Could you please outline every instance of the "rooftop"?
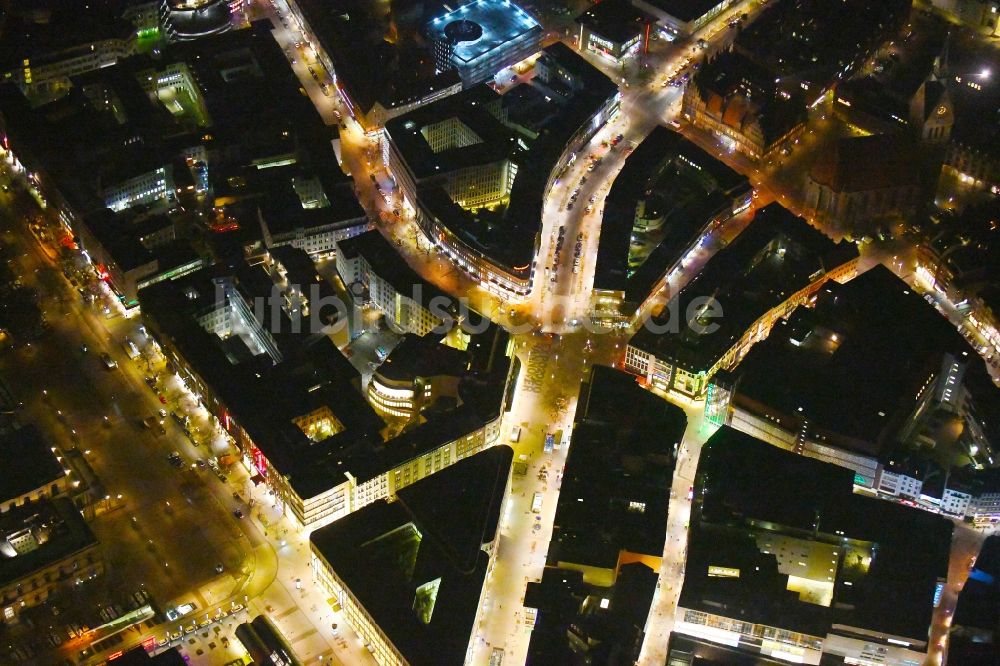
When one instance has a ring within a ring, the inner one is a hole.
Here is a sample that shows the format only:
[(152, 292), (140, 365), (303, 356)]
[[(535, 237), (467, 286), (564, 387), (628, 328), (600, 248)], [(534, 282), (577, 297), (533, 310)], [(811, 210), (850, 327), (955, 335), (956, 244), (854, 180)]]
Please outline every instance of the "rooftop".
[[(745, 400), (773, 415), (785, 426), (798, 431), (796, 419), (807, 418), (810, 428), (843, 446), (875, 456), (895, 443), (894, 433), (915, 405), (917, 392), (931, 373), (938, 373), (945, 353), (971, 364), (966, 375), (985, 374), (985, 365), (953, 326), (915, 292), (884, 267), (877, 266), (843, 285), (831, 282), (822, 286), (813, 309), (801, 307), (774, 327), (767, 339), (754, 345), (733, 373), (739, 378), (735, 403)], [(1000, 398), (1000, 389), (983, 387)], [(782, 382), (773, 382), (775, 376), (782, 376)]]
[(577, 23), (582, 25), (592, 32), (600, 36), (618, 43), (623, 43), (642, 34), (648, 24), (652, 23), (653, 19), (638, 9), (628, 0), (602, 0), (592, 5), (575, 19)]
[(10, 432), (0, 438), (0, 466), (4, 471), (0, 486), (0, 503), (40, 489), (44, 489), (65, 476), (64, 468), (58, 461), (49, 444), (36, 427), (29, 425)]
[(340, 83), (344, 85), (352, 101), (360, 106), (363, 112), (368, 112), (378, 102), (387, 109), (417, 100), (435, 90), (441, 90), (460, 82), (456, 69), (436, 74), (433, 57), (421, 30), (439, 6), (404, 7), (402, 2), (380, 2), (373, 0), (298, 0), (297, 5), (320, 45), (332, 60)]
[(397, 502), (379, 501), (310, 534), (311, 546), (343, 582), (410, 665), (463, 664), (473, 631), (489, 558), (482, 547), (497, 539), (500, 514), (508, 490), (513, 451), (507, 446), (495, 446), (458, 462), (397, 492)]
[(374, 273), (387, 282), (400, 294), (411, 298), (426, 307), (435, 302), (439, 304), (441, 310), (451, 310), (454, 306), (454, 299), (434, 285), (423, 280), (416, 272), (411, 269), (378, 230), (372, 230), (362, 234), (338, 241), (338, 251), (346, 258), (364, 257)]
[(533, 29), (539, 29), (538, 22), (510, 0), (473, 0), (450, 11), (441, 13), (428, 22), (426, 29), (430, 39), (454, 44), (453, 57), (466, 64), (486, 55)]
[(917, 144), (907, 135), (901, 133), (842, 138), (836, 141), (830, 149), (821, 152), (810, 173), (810, 177), (813, 181), (831, 188), (834, 192), (855, 192), (902, 187), (916, 187), (919, 182), (919, 154)]
[[(857, 247), (845, 241), (835, 243), (778, 204), (773, 203), (757, 212), (751, 224), (729, 245), (713, 256), (704, 267), (676, 296), (676, 304), (670, 304), (666, 310), (693, 319), (676, 322), (676, 332), (657, 333), (644, 326), (631, 341), (631, 345), (695, 371), (708, 371), (744, 334), (756, 320), (825, 273), (857, 258)], [(706, 316), (703, 302), (716, 302), (723, 316), (715, 316), (714, 309)]]
[[(856, 627), (921, 641), (926, 639), (937, 581), (947, 577), (952, 526), (949, 520), (917, 509), (854, 494), (851, 470), (785, 451), (723, 425), (704, 445), (697, 471), (688, 562), (680, 606), (824, 637), (834, 624)], [(780, 549), (790, 544), (814, 553), (806, 557), (831, 556), (836, 560), (833, 574), (820, 576), (798, 566), (797, 557)], [(828, 603), (818, 603), (789, 572), (801, 572), (798, 576), (817, 579), (811, 587), (829, 589)], [(712, 574), (709, 565), (736, 571)]]
[[(496, 115), (501, 97), (485, 83), (471, 89), (445, 98), (388, 121), (385, 130), (418, 181), (431, 178), (439, 178), (463, 168), (511, 159), (520, 151), (515, 133), (503, 125)], [(432, 145), (427, 131), (449, 124), (462, 129), (462, 134), (476, 138), (468, 141), (454, 141), (445, 146)]]
[[(527, 275), (530, 270), (536, 238), (539, 231), (545, 187), (570, 139), (597, 111), (617, 94), (617, 86), (601, 72), (564, 44), (557, 42), (543, 49), (540, 66), (554, 72), (550, 85), (537, 76), (530, 84), (521, 84), (513, 88), (536, 87), (547, 96), (543, 112), (538, 113), (539, 98), (529, 99), (539, 123), (532, 123), (531, 133), (538, 135), (528, 142), (514, 134), (521, 126), (515, 109), (505, 128), (498, 120), (499, 110), (491, 107), (497, 96), (487, 89), (473, 89), (434, 103), (388, 122), (387, 130), (405, 158), (418, 178), (468, 165), (508, 159), (518, 165), (517, 174), (512, 183), (506, 210), (475, 215), (457, 205), (434, 178), (418, 184), (421, 206), (464, 243), (490, 261), (512, 273)], [(459, 120), (475, 133), (484, 132), (483, 142), (433, 153), (419, 131), (430, 123)]]
[[(626, 292), (626, 301), (643, 302), (655, 285), (695, 239), (703, 226), (739, 195), (749, 195), (751, 187), (747, 179), (671, 130), (658, 125), (626, 160), (623, 168), (616, 177), (606, 199), (595, 272), (595, 288)], [(631, 262), (637, 206), (644, 201), (650, 211), (662, 202), (665, 221), (654, 248), (637, 268)], [(660, 196), (665, 189), (676, 196)], [(691, 186), (678, 192), (683, 185)]]
[(469, 354), (442, 343), (439, 335), (429, 334), (421, 337), (408, 333), (378, 368), (376, 372), (380, 376), (393, 381), (410, 381), (418, 377), (429, 377), (446, 375), (459, 376), (464, 375), (469, 363)]
[[(255, 298), (268, 298), (276, 279), (267, 264), (210, 267), (172, 281), (163, 281), (141, 290), (139, 295), (144, 321), (155, 335), (170, 342), (199, 375), (273, 465), (295, 485), (300, 477), (311, 478), (315, 462), (334, 452), (345, 465), (349, 451), (356, 451), (351, 471), (359, 474), (374, 462), (371, 444), (360, 444), (384, 425), (360, 393), (358, 373), (326, 335), (312, 335), (307, 317), (300, 333), (293, 333), (290, 316), (284, 308), (266, 309), (277, 317), (264, 322), (250, 321), (242, 322), (247, 329), (225, 337), (199, 324), (209, 313), (226, 305), (230, 299), (241, 298), (252, 304)], [(292, 420), (326, 405), (339, 423), (330, 436), (313, 442)], [(279, 261), (288, 272), (287, 281), (309, 297), (307, 285), (317, 281), (311, 262), (301, 250), (282, 248), (286, 254), (302, 256), (303, 262)], [(302, 275), (293, 270), (296, 265), (309, 267), (312, 274)], [(335, 474), (326, 478), (327, 487), (336, 482)]]
[(667, 512), (674, 461), (674, 448), (683, 436), (687, 421), (683, 411), (638, 386), (632, 376), (608, 367), (594, 366), (588, 383), (583, 385), (556, 512), (555, 525), (547, 559), (549, 563), (568, 562), (603, 568), (616, 568), (621, 551), (658, 556), (662, 553), (666, 532)]
[(846, 76), (865, 58), (886, 40), (891, 39), (905, 22), (910, 12), (911, 0), (890, 0), (874, 3), (863, 0), (845, 0), (836, 4), (821, 0), (791, 0), (787, 2), (771, 3), (753, 22), (740, 32), (736, 39), (735, 49), (746, 53), (780, 79), (779, 85), (785, 89), (805, 86), (810, 92), (810, 101), (827, 87)]
[(87, 3), (69, 2), (62, 0), (14, 0), (5, 7), (5, 19), (3, 29), (3, 37), (0, 41), (0, 69), (21, 65), (23, 60), (28, 59), (32, 65), (43, 64), (54, 54), (69, 51), (95, 41), (113, 38), (128, 38), (133, 32), (133, 28), (121, 18), (126, 8), (133, 3), (129, 0), (95, 0)]
[(649, 4), (682, 21), (689, 22), (696, 20), (724, 1), (722, 0), (646, 0)]
[(722, 52), (707, 60), (702, 68), (692, 78), (691, 84), (705, 102), (712, 113), (720, 117), (728, 125), (742, 132), (747, 123), (754, 121), (759, 123), (765, 145), (769, 145), (806, 120), (806, 110), (801, 95), (796, 92), (786, 98), (778, 94), (773, 73), (740, 52), (731, 50)]
[(46, 567), (98, 543), (79, 511), (69, 499), (60, 497), (53, 500), (44, 500), (27, 503), (0, 514), (0, 586), (5, 586), (21, 579), (42, 568)]

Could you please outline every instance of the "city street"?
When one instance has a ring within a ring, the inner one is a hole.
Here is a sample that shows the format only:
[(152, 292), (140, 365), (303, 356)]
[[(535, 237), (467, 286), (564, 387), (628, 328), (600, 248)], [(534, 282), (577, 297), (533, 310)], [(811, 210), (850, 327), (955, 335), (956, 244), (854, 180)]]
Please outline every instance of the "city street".
[[(22, 404), (18, 419), (40, 426), (79, 485), (82, 511), (105, 550), (106, 574), (56, 602), (60, 615), (35, 613), (34, 621), (60, 636), (59, 656), (96, 665), (111, 653), (152, 636), (161, 649), (178, 645), (191, 663), (222, 666), (245, 654), (232, 634), (238, 622), (267, 613), (305, 664), (375, 664), (375, 660), (313, 575), (307, 532), (298, 529), (264, 484), (256, 485), (241, 462), (218, 468), (218, 458), (238, 453), (213, 418), (187, 389), (132, 316), (107, 297), (90, 298), (70, 275), (56, 245), (40, 241), (28, 224), (40, 214), (31, 198), (16, 191), (0, 194), (0, 237), (16, 256), (8, 265), (25, 284), (36, 289), (50, 329), (42, 339), (0, 353), (0, 375)], [(751, 221), (755, 210), (775, 200), (794, 210), (814, 146), (842, 135), (844, 128), (828, 118), (828, 101), (814, 109), (809, 129), (791, 155), (757, 165), (726, 149), (714, 137), (684, 124), (684, 136), (750, 178), (757, 190), (752, 208), (710, 232), (625, 331), (587, 331), (605, 197), (629, 153), (656, 126), (677, 120), (683, 88), (665, 83), (730, 43), (736, 34), (728, 22), (741, 14), (755, 15), (764, 4), (758, 0), (740, 2), (683, 43), (660, 42), (625, 68), (588, 52), (584, 57), (621, 84), (621, 109), (565, 166), (544, 203), (535, 281), (526, 300), (510, 303), (461, 272), (420, 230), (383, 162), (379, 132), (366, 133), (352, 117), (285, 0), (258, 0), (252, 11), (267, 18), (302, 87), (338, 142), (340, 160), (373, 224), (421, 276), (499, 323), (529, 321), (533, 330), (514, 334), (514, 351), (521, 365), (510, 412), (503, 418), (500, 441), (514, 448), (517, 468), (473, 643), (472, 664), (488, 664), (494, 648), (502, 648), (506, 664), (524, 664), (535, 618), (523, 605), (526, 583), (542, 578), (569, 445), (544, 452), (545, 434), (572, 429), (580, 388), (594, 364), (621, 365), (629, 333), (656, 312)], [(718, 427), (704, 418), (704, 403), (660, 395), (684, 409), (688, 419), (673, 478), (663, 559), (638, 663), (651, 666), (663, 665), (684, 574), (692, 485), (702, 445)], [(148, 593), (159, 611), (190, 602), (195, 609), (181, 619), (127, 629), (121, 642), (82, 652), (106, 636), (86, 633), (70, 639), (70, 625), (100, 626), (93, 602), (129, 604), (139, 590)], [(932, 663), (940, 663), (956, 598), (983, 535), (958, 525), (948, 584), (934, 618)], [(890, 262), (897, 273), (924, 291), (912, 253), (902, 251)], [(6, 631), (0, 661), (35, 639), (28, 632)], [(945, 294), (931, 291), (940, 311), (961, 327), (966, 320)], [(359, 349), (385, 343), (374, 335), (356, 343)], [(865, 260), (888, 259), (869, 247)], [(137, 344), (137, 354), (127, 352), (126, 337)], [(561, 230), (565, 237), (557, 259), (555, 247)], [(536, 492), (542, 497), (539, 511), (531, 510)], [(574, 247), (579, 239), (579, 261), (574, 266)], [(167, 459), (177, 451), (180, 465)]]
[[(165, 406), (142, 380), (148, 363), (129, 359), (122, 345), (126, 334), (135, 335), (137, 320), (104, 316), (101, 301), (86, 306), (17, 217), (28, 213), (23, 203), (7, 195), (3, 204), (4, 242), (22, 249), (13, 269), (39, 291), (41, 304), (51, 329), (44, 339), (6, 351), (0, 358), (0, 372), (23, 405), (21, 419), (38, 425), (67, 460), (83, 487), (95, 476), (100, 481), (87, 489), (85, 514), (93, 517), (92, 528), (105, 547), (108, 568), (104, 578), (91, 584), (116, 591), (108, 598), (127, 605), (133, 592), (144, 588), (161, 608), (192, 600), (202, 609), (235, 595), (253, 573), (274, 576), (273, 565), (258, 557), (259, 540), (245, 533), (229, 514), (226, 487), (204, 470), (185, 465), (183, 470), (172, 469), (166, 458), (171, 451), (178, 451), (187, 463), (206, 455), (205, 447), (196, 449), (171, 420), (165, 420), (165, 435), (158, 435), (141, 422)], [(79, 617), (80, 623), (94, 627), (102, 623), (92, 608), (93, 617)], [(63, 646), (64, 652), (75, 653), (85, 646), (79, 639)], [(118, 365), (108, 369), (99, 355), (106, 352)], [(71, 613), (60, 616), (60, 623), (72, 620)], [(216, 574), (216, 566), (221, 563), (226, 573)]]

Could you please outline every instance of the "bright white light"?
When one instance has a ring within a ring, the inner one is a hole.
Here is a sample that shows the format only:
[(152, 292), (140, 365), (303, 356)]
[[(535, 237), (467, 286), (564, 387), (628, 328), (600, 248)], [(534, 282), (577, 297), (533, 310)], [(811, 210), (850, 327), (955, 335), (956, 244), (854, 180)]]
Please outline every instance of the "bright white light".
[(989, 78), (991, 74), (991, 70), (988, 68), (984, 68), (984, 69), (980, 71), (979, 76), (981, 79), (985, 79)]

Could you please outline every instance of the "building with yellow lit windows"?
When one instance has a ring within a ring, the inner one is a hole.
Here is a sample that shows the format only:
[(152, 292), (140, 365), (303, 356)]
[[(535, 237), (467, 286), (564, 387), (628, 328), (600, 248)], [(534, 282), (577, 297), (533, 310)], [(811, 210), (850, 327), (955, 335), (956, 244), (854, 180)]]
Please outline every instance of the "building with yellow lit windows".
[(340, 603), (346, 619), (379, 664), (397, 666), (459, 666), (469, 661), (483, 608), (484, 585), (493, 568), (501, 526), (510, 491), (513, 449), (500, 445), (470, 457), (437, 474), (398, 491), (393, 502), (382, 499), (333, 524), (314, 531), (310, 536), (313, 572), (323, 589)]

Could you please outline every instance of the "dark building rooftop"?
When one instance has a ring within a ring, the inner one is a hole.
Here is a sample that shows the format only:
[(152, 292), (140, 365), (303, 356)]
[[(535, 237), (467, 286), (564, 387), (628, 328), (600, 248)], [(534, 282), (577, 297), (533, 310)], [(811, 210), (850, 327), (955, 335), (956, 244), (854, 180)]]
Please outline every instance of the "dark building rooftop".
[(0, 503), (39, 489), (47, 490), (46, 486), (66, 476), (63, 467), (57, 460), (48, 443), (37, 428), (29, 425), (13, 431), (0, 437), (0, 467), (4, 472), (0, 485)]
[(808, 87), (811, 102), (821, 92), (837, 81), (845, 78), (881, 44), (892, 38), (905, 22), (910, 12), (911, 0), (889, 0), (873, 3), (863, 0), (848, 0), (832, 3), (821, 0), (792, 0), (771, 4), (736, 37), (735, 49), (744, 52), (772, 73), (772, 77), (781, 79), (778, 85), (787, 90), (803, 84)]
[(575, 21), (597, 35), (618, 43), (623, 43), (635, 37), (642, 35), (648, 25), (653, 23), (653, 19), (639, 10), (627, 0), (603, 0), (591, 6), (583, 13), (576, 17)]
[[(69, 499), (59, 497), (53, 500), (45, 500), (27, 503), (0, 514), (0, 585), (5, 586), (57, 561), (61, 560), (98, 543), (79, 511)], [(18, 533), (22, 536), (19, 546), (11, 545), (10, 537)], [(28, 532), (32, 535), (25, 541), (23, 535)], [(34, 547), (28, 548), (25, 543), (31, 543)]]
[(378, 102), (387, 109), (417, 100), (433, 92), (461, 82), (457, 71), (452, 69), (436, 75), (433, 55), (421, 30), (440, 8), (438, 4), (403, 7), (403, 3), (357, 2), (353, 0), (299, 0), (296, 4), (322, 47), (333, 61), (340, 83), (344, 85), (351, 99), (366, 113)]
[[(835, 243), (778, 204), (773, 203), (757, 212), (753, 221), (731, 244), (717, 253), (677, 296), (676, 312), (682, 317), (701, 316), (698, 307), (689, 312), (690, 305), (711, 298), (721, 307), (722, 316), (714, 316), (707, 322), (677, 321), (678, 332), (657, 333), (645, 326), (632, 338), (631, 345), (695, 371), (707, 371), (731, 348), (756, 320), (814, 281), (825, 271), (832, 270), (858, 257), (856, 246), (846, 242)], [(718, 326), (713, 332), (706, 332), (703, 326), (709, 324)]]
[(495, 541), (509, 481), (513, 452), (508, 446), (495, 446), (459, 462), (398, 491), (396, 502), (379, 501), (310, 534), (311, 549), (325, 560), (409, 664), (437, 666), (464, 663), (475, 622), (489, 558), (482, 546)]
[[(820, 290), (814, 308), (799, 307), (789, 318), (776, 324), (767, 339), (756, 344), (733, 372), (738, 381), (735, 404), (747, 403), (774, 415), (782, 426), (798, 431), (796, 419), (806, 418), (811, 430), (844, 447), (875, 456), (893, 446), (899, 426), (915, 406), (917, 393), (931, 373), (939, 372), (945, 353), (969, 364), (966, 376), (985, 375), (985, 365), (953, 326), (885, 267), (877, 266), (843, 285), (829, 282)], [(987, 382), (978, 398), (985, 400), (1000, 398), (1000, 391)]]
[(835, 142), (832, 147), (820, 154), (810, 173), (810, 177), (813, 181), (831, 188), (835, 192), (857, 192), (919, 185), (920, 157), (916, 143), (907, 135), (901, 133), (842, 138)]
[(555, 517), (555, 525), (547, 559), (550, 565), (567, 562), (602, 568), (616, 568), (621, 551), (659, 556), (663, 552), (670, 488), (674, 463), (674, 448), (682, 438), (687, 423), (683, 411), (639, 387), (632, 376), (608, 367), (595, 366), (588, 383), (583, 385)]
[[(527, 582), (524, 607), (537, 609), (536, 621), (531, 633), (527, 664), (565, 664), (582, 663), (603, 664), (630, 663), (638, 658), (646, 622), (659, 575), (644, 564), (637, 562), (622, 565), (612, 588), (588, 586), (582, 582), (582, 572), (551, 567), (544, 568), (540, 582)], [(596, 596), (602, 599), (602, 603), (595, 603)]]
[[(926, 639), (937, 581), (947, 578), (952, 524), (944, 518), (904, 506), (854, 494), (851, 470), (785, 451), (724, 426), (704, 444), (698, 466), (688, 559), (680, 606), (823, 637), (835, 623), (920, 640)], [(829, 546), (839, 553), (830, 605), (802, 601), (786, 588), (788, 575), (778, 572), (780, 560), (760, 543), (781, 536)], [(709, 565), (739, 570), (735, 575), (712, 575)], [(853, 553), (870, 553), (866, 566)]]
[(122, 19), (123, 12), (131, 4), (131, 0), (95, 0), (91, 2), (67, 2), (63, 0), (14, 0), (5, 7), (3, 27), (0, 40), (0, 69), (20, 67), (26, 58), (34, 66), (46, 63), (54, 54), (67, 52), (95, 41), (113, 38), (128, 38), (133, 32), (133, 28)]
[(464, 374), (469, 364), (469, 355), (465, 352), (441, 343), (440, 336), (432, 333), (424, 336), (409, 334), (393, 349), (383, 363), (377, 368), (377, 374), (389, 380), (400, 381), (412, 380), (418, 377), (429, 377), (445, 375), (460, 376)]
[[(739, 196), (749, 196), (752, 189), (747, 179), (676, 133), (658, 125), (626, 160), (625, 165), (616, 177), (606, 198), (595, 271), (595, 289), (624, 291), (628, 302), (642, 302), (673, 264), (681, 258), (681, 254), (697, 237), (700, 230), (712, 219), (727, 208), (732, 209), (733, 200)], [(638, 205), (645, 200), (648, 209), (655, 207), (659, 191), (677, 184), (678, 180), (693, 181), (692, 189), (698, 193), (675, 202), (673, 197), (667, 197), (673, 205), (666, 211), (663, 237), (642, 264), (633, 270), (629, 265), (630, 249)]]
[[(262, 267), (240, 266), (214, 266), (169, 282), (161, 282), (139, 291), (144, 320), (157, 337), (168, 340), (215, 394), (273, 465), (296, 486), (300, 475), (311, 479), (315, 464), (333, 449), (346, 458), (346, 449), (380, 430), (383, 423), (360, 394), (358, 373), (327, 337), (309, 333), (309, 321), (303, 322), (301, 334), (292, 333), (291, 320), (280, 308), (277, 321), (264, 322), (279, 354), (278, 358), (251, 348), (237, 335), (228, 340), (239, 343), (240, 353), (200, 325), (197, 319), (223, 304), (220, 298), (235, 298), (216, 286), (229, 284), (251, 304), (254, 297), (269, 297), (273, 283)], [(320, 442), (312, 442), (291, 421), (324, 405), (328, 405), (345, 430)], [(289, 272), (288, 282), (304, 286), (316, 280)], [(371, 457), (370, 443), (360, 449)], [(301, 249), (286, 252), (305, 256)], [(286, 260), (285, 267), (295, 266)]]

